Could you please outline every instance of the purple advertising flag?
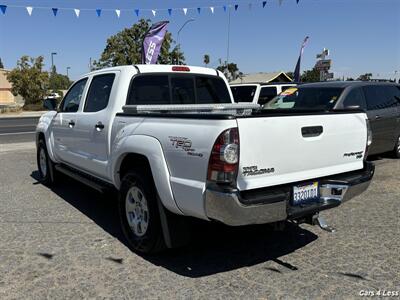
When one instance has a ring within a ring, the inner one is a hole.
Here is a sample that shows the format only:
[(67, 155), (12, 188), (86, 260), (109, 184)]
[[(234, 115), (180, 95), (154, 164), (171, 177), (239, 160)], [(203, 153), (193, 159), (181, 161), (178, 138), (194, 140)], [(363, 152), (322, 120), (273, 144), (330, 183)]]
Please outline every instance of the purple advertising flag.
[(155, 64), (157, 61), (160, 52), (161, 46), (165, 36), (166, 32), (166, 28), (169, 21), (163, 21), (153, 24), (146, 34), (143, 41), (142, 50), (142, 64)]
[(300, 50), (300, 54), (294, 71), (294, 81), (296, 82), (300, 82), (301, 78), (300, 77), (300, 68), (301, 58), (303, 54), (304, 50), (304, 49), (309, 38), (310, 37), (306, 36), (303, 42)]

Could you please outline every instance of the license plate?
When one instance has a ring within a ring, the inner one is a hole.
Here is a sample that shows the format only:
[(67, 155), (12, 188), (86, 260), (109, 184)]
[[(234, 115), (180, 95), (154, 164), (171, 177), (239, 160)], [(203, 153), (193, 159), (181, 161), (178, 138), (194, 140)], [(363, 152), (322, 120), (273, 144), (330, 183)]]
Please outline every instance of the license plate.
[(312, 182), (314, 183), (304, 185), (296, 186), (293, 187), (293, 204), (295, 205), (301, 203), (307, 202), (314, 199), (318, 198), (318, 182)]

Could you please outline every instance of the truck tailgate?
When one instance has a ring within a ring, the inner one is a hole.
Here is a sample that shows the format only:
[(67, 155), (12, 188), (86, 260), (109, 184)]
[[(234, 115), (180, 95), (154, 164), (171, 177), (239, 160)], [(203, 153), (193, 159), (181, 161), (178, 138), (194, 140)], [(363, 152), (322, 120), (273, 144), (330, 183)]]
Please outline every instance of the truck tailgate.
[(355, 170), (363, 168), (363, 161), (367, 138), (366, 117), (365, 113), (322, 113), (303, 115), (272, 115), (237, 118), (240, 143), (240, 159), (237, 183), (239, 190), (246, 190), (306, 180)]

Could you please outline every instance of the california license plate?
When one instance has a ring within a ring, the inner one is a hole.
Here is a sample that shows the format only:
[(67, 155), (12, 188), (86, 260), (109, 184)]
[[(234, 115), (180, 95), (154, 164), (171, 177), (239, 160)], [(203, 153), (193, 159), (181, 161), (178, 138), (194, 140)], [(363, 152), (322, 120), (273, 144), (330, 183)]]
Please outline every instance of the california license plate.
[(301, 203), (307, 202), (314, 199), (318, 198), (318, 182), (312, 182), (314, 183), (304, 185), (294, 186), (293, 189), (293, 204), (295, 205)]

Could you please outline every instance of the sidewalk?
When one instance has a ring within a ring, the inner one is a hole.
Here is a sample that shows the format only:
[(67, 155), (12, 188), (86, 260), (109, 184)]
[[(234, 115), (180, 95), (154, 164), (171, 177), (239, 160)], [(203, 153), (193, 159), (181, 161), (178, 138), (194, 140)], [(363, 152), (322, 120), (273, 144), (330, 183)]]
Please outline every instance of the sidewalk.
[(49, 111), (21, 111), (17, 112), (14, 112), (0, 113), (0, 118), (26, 118), (35, 117), (39, 117)]

